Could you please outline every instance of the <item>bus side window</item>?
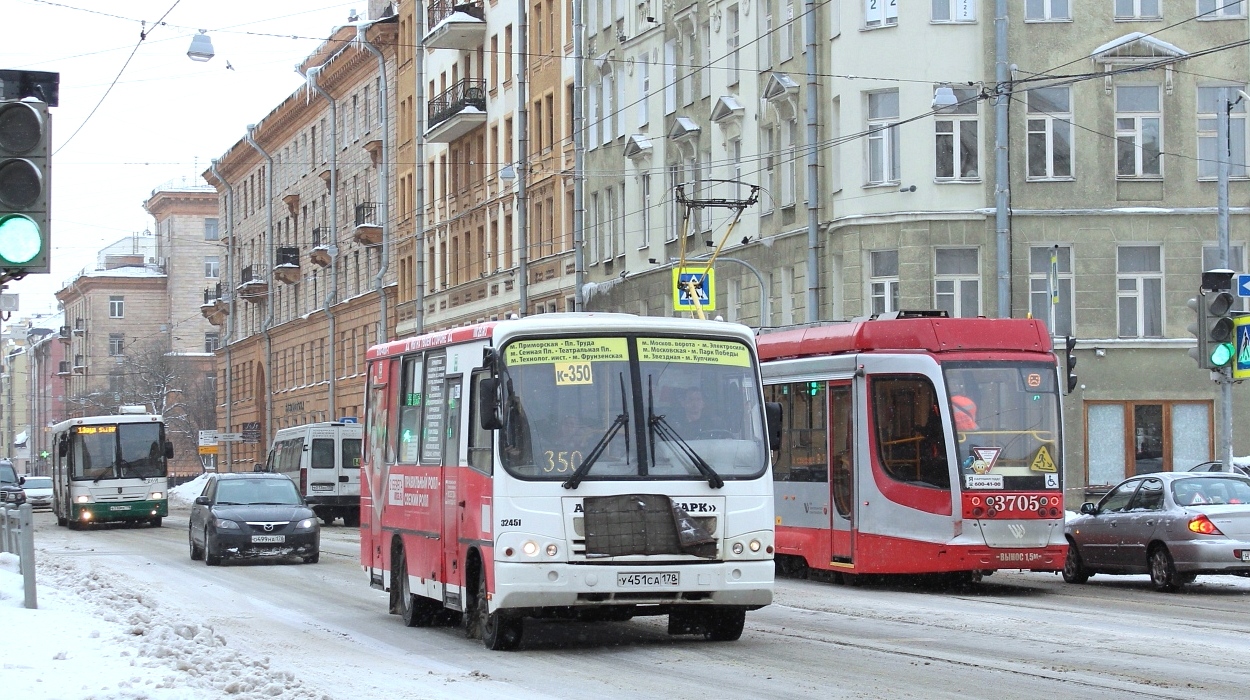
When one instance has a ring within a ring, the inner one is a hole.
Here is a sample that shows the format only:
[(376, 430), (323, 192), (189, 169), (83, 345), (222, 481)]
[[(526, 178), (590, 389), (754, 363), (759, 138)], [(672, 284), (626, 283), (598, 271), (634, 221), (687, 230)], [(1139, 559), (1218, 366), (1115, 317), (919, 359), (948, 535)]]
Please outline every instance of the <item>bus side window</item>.
[(482, 394), (481, 381), (490, 377), (489, 372), (483, 369), (474, 372), (471, 377), (471, 384), (469, 414), (468, 459), (470, 467), (489, 476), (493, 473), (493, 431), (483, 429), (481, 426), (479, 406)]
[[(400, 390), (398, 395), (399, 407), (399, 428), (397, 438), (398, 463), (413, 464), (419, 462), (423, 398), (421, 391), (423, 376), (423, 358), (418, 355), (403, 358)], [(385, 401), (383, 392), (378, 398)]]

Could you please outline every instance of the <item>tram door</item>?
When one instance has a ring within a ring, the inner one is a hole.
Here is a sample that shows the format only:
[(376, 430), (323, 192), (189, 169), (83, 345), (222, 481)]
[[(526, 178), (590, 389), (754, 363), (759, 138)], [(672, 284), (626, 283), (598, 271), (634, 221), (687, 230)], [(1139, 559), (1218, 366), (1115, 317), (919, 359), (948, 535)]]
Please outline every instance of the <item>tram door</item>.
[(853, 388), (851, 381), (831, 381), (828, 385), (828, 436), (829, 478), (831, 510), (831, 560), (836, 563), (853, 563), (854, 541), (856, 527), (855, 464), (855, 439)]

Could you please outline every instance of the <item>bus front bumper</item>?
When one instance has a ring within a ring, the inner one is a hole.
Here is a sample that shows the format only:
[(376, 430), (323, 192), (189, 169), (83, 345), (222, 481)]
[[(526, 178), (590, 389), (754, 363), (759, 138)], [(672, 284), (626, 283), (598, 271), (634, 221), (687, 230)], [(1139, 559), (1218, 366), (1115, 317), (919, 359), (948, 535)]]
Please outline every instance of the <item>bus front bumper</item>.
[(740, 606), (752, 609), (771, 604), (773, 596), (774, 561), (764, 560), (688, 564), (622, 565), (574, 565), (566, 563), (532, 563), (496, 562), (491, 609), (570, 606), (633, 605), (715, 605)]
[(74, 520), (85, 523), (96, 522), (105, 522), (117, 520), (137, 520), (168, 516), (168, 503), (166, 499), (156, 500), (133, 501), (127, 502), (108, 502), (74, 503), (72, 510)]

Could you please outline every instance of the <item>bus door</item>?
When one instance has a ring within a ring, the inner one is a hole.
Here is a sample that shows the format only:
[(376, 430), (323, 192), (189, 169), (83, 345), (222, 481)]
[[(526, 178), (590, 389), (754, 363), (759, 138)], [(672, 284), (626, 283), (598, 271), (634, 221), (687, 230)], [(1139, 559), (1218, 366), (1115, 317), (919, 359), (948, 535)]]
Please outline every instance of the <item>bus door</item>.
[(466, 511), (467, 483), (462, 483), (461, 476), (463, 471), (460, 467), (460, 419), (461, 375), (445, 379), (443, 387), (445, 426), (443, 430), (443, 469), (445, 477), (447, 500), (444, 505), (444, 563), (448, 583), (457, 582), (462, 586), (466, 583), (463, 579), (462, 550), (461, 539), (467, 535), (464, 517)]
[(833, 563), (853, 564), (854, 543), (856, 528), (856, 482), (854, 404), (854, 393), (851, 381), (842, 380), (828, 382), (829, 458), (829, 477), (831, 512), (831, 554)]

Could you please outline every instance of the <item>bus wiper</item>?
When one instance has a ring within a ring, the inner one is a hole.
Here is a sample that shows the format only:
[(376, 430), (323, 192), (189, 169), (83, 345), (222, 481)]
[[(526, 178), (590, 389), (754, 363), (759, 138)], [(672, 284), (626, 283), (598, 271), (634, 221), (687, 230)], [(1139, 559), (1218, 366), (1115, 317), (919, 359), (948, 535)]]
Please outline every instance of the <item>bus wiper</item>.
[[(576, 489), (588, 473), (590, 469), (621, 429), (628, 426), (629, 420), (622, 373), (618, 376), (621, 383), (622, 411), (616, 417), (605, 433), (570, 477), (562, 484), (565, 489)], [(626, 462), (629, 458), (629, 440), (627, 430), (625, 434)]]
[(707, 479), (711, 488), (722, 488), (725, 484), (721, 477), (676, 431), (667, 421), (663, 415), (654, 414), (650, 381), (648, 376), (648, 425), (652, 435), (651, 445), (652, 455), (652, 463), (656, 462), (654, 458), (655, 443), (654, 434), (658, 433), (663, 439), (677, 445), (680, 450)]

